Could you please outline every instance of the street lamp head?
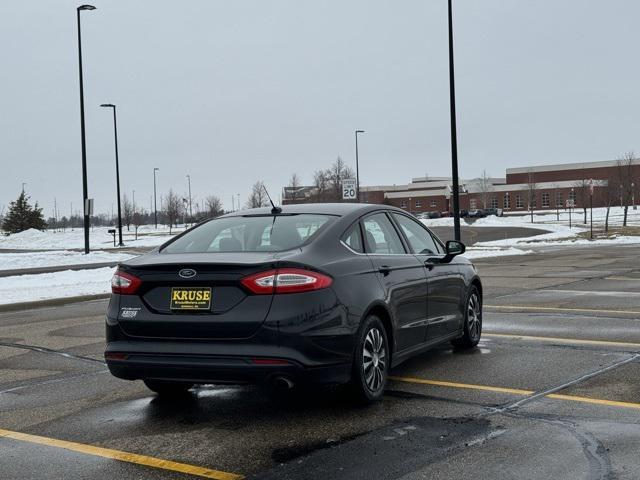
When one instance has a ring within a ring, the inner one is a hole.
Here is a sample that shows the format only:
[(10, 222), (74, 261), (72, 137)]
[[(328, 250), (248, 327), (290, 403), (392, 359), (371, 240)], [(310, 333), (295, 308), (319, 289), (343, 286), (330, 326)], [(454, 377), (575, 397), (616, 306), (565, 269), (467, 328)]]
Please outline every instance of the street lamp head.
[(356, 134), (361, 133), (365, 133), (365, 131), (363, 130), (356, 130), (355, 132)]
[(159, 168), (158, 167), (154, 167), (154, 171), (159, 171)]
[(83, 10), (95, 10), (96, 8), (95, 6), (91, 5), (82, 5), (78, 7), (77, 8), (78, 11)]
[(106, 104), (101, 104), (100, 107), (110, 107), (115, 108), (115, 105), (114, 104), (104, 103)]

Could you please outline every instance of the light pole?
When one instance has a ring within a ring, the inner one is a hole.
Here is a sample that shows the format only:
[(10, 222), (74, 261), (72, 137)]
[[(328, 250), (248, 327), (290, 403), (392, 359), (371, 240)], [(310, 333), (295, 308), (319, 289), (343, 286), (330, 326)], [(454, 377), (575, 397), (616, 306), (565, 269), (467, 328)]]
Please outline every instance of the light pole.
[(631, 186), (632, 200), (632, 204), (633, 210), (637, 210), (637, 207), (635, 203), (635, 188), (634, 190), (635, 185), (632, 181)]
[(356, 165), (356, 201), (360, 203), (359, 178), (359, 166), (358, 143), (358, 134), (363, 133), (365, 133), (364, 130), (356, 130), (355, 133), (355, 143)]
[(456, 118), (455, 103), (454, 57), (452, 9), (452, 0), (448, 0), (448, 28), (449, 50), (449, 70), (450, 92), (450, 107), (451, 139), (452, 169), (453, 196), (454, 224), (454, 234), (455, 240), (460, 241), (460, 221), (459, 198), (459, 184), (458, 169), (457, 146)]
[(89, 222), (90, 224), (89, 213), (88, 186), (87, 175), (86, 152), (85, 127), (84, 108), (83, 73), (82, 65), (81, 32), (80, 12), (86, 10), (90, 11), (96, 8), (91, 5), (82, 5), (77, 8), (78, 51), (79, 63), (79, 80), (80, 102), (81, 138), (82, 169), (83, 181), (83, 194), (84, 216), (84, 251), (86, 255), (90, 252), (89, 241)]
[(117, 138), (117, 128), (116, 109), (116, 105), (112, 104), (100, 104), (101, 107), (110, 108), (114, 109), (113, 110), (114, 138), (115, 146), (116, 176), (117, 192), (117, 204), (118, 220), (119, 242), (119, 246), (124, 246), (123, 242), (122, 227), (121, 204), (120, 184), (119, 171), (118, 143)]
[(574, 203), (574, 188), (571, 188), (570, 194), (569, 207), (569, 227), (572, 228), (572, 210)]
[(154, 167), (153, 174), (154, 172), (154, 212), (155, 228), (157, 229), (158, 224), (157, 213), (157, 202), (156, 181), (156, 172), (160, 170), (158, 169), (160, 168)]
[(190, 175), (186, 175), (186, 176), (188, 180), (188, 184), (189, 202), (189, 208), (190, 222), (193, 222), (192, 205), (191, 186), (190, 179)]

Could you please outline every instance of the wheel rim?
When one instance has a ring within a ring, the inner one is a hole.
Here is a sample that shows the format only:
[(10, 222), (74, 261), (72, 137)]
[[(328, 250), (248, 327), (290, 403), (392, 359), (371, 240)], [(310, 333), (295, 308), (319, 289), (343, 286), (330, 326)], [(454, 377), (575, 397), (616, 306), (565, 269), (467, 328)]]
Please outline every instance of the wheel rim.
[(467, 316), (468, 328), (469, 336), (474, 340), (479, 338), (481, 333), (481, 309), (479, 300), (477, 295), (474, 292), (469, 299), (467, 311)]
[(386, 352), (383, 335), (377, 328), (371, 328), (368, 332), (365, 338), (362, 354), (363, 358), (363, 370), (365, 382), (369, 390), (373, 392), (379, 391), (383, 385), (386, 368)]

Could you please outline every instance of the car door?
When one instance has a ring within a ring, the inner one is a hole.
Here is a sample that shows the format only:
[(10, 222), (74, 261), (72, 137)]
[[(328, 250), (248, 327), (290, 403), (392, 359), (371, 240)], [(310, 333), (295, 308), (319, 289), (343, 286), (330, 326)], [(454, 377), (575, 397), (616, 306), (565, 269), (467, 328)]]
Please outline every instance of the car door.
[(464, 281), (460, 269), (454, 262), (444, 262), (445, 252), (442, 246), (422, 224), (409, 216), (393, 212), (392, 216), (415, 255), (426, 268), (428, 291), (427, 307), (428, 325), (425, 339), (429, 341), (448, 336), (460, 330), (462, 323), (462, 303), (461, 299), (464, 294)]
[(396, 328), (395, 335), (397, 351), (405, 350), (423, 343), (425, 337), (427, 325), (427, 286), (424, 266), (415, 256), (408, 251), (391, 219), (383, 211), (363, 217), (362, 222), (366, 252), (370, 257), (379, 273), (379, 277), (386, 295), (386, 300), (395, 319)]

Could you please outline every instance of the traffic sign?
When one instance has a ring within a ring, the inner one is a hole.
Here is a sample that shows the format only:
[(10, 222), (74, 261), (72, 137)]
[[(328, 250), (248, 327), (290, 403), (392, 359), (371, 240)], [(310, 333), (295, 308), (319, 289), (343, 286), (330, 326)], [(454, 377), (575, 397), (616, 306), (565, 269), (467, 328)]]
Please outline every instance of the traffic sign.
[(345, 200), (352, 200), (356, 199), (356, 179), (342, 179), (342, 198)]

